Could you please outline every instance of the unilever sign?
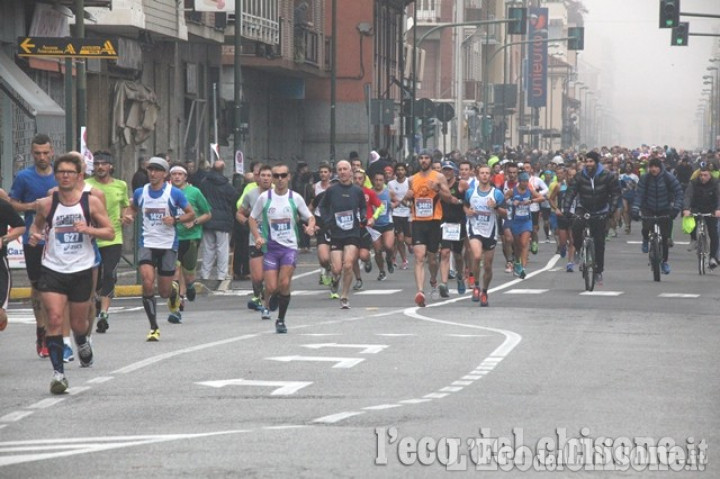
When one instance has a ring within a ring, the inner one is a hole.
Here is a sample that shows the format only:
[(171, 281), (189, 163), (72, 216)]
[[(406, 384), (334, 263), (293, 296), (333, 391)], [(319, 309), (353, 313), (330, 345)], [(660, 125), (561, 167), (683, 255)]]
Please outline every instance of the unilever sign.
[(545, 107), (547, 98), (548, 76), (548, 28), (549, 24), (548, 15), (548, 8), (529, 8), (529, 40), (533, 43), (529, 43), (528, 54), (527, 89), (528, 106), (534, 108)]

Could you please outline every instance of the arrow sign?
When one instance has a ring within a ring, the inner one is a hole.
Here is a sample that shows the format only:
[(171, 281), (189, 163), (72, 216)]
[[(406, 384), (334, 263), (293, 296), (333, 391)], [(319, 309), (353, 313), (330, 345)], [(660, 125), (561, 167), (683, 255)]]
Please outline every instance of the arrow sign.
[(32, 43), (32, 39), (30, 38), (25, 38), (25, 40), (19, 46), (23, 49), (24, 53), (28, 54), (32, 52), (32, 51), (36, 46), (36, 45)]
[(328, 347), (343, 348), (359, 348), (364, 349), (359, 353), (364, 354), (376, 354), (380, 352), (384, 349), (390, 347), (387, 345), (380, 345), (358, 344), (349, 344), (327, 343), (321, 343), (317, 344), (308, 344), (302, 346), (311, 349), (319, 349)]
[(238, 378), (240, 379), (221, 380), (213, 381), (197, 382), (196, 384), (218, 388), (221, 388), (227, 386), (249, 386), (272, 387), (276, 387), (276, 389), (270, 394), (274, 396), (287, 395), (293, 394), (299, 390), (312, 384), (312, 382), (292, 381), (277, 381), (249, 380)]
[(364, 358), (329, 357), (297, 356), (287, 356), (266, 358), (265, 359), (283, 362), (300, 361), (332, 362), (338, 363), (333, 366), (333, 368), (350, 368), (364, 361)]

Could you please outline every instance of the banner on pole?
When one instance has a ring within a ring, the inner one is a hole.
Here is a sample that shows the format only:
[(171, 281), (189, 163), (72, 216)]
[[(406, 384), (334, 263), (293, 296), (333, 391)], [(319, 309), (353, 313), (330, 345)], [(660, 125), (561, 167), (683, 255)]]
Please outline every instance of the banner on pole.
[(548, 38), (549, 18), (548, 8), (529, 8), (529, 40), (533, 42), (529, 44), (528, 53), (527, 92), (528, 106), (534, 108), (545, 107), (547, 102), (548, 72)]
[(237, 150), (235, 154), (235, 173), (244, 174), (244, 156), (242, 151), (241, 150)]

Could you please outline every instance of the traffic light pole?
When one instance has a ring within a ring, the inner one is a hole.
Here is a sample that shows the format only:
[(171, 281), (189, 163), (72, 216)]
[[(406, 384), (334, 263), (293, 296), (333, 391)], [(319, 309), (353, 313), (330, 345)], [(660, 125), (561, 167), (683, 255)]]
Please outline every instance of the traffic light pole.
[[(417, 94), (417, 49), (422, 42), (431, 34), (442, 29), (467, 26), (479, 26), (496, 24), (511, 23), (518, 20), (513, 19), (491, 20), (445, 23), (432, 27), (418, 38), (417, 36), (417, 8), (413, 9), (413, 36), (412, 81), (411, 115), (410, 120), (411, 130), (410, 153), (414, 155), (415, 145), (415, 124), (416, 116), (415, 105)], [(460, 128), (459, 115), (463, 112), (456, 112), (458, 120), (458, 128)], [(456, 61), (462, 61), (459, 57)]]

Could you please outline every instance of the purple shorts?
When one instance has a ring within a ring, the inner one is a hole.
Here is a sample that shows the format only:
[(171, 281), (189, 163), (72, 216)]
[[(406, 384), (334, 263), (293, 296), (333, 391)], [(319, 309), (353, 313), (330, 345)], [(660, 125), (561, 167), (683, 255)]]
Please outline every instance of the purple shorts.
[(267, 250), (264, 255), (263, 262), (264, 271), (278, 270), (284, 266), (290, 266), (295, 267), (297, 258), (297, 250), (286, 247), (274, 242), (267, 243)]

